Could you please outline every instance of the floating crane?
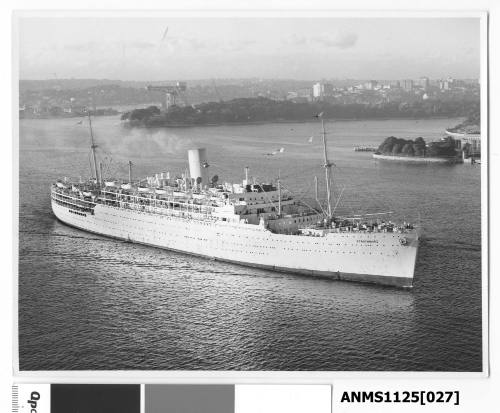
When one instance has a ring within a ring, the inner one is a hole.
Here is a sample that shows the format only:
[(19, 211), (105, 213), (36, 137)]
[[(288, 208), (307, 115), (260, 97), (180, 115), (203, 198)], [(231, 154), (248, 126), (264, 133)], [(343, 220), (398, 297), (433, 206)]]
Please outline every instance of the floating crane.
[[(186, 82), (178, 82), (173, 86), (169, 85), (165, 86), (158, 86), (148, 85), (145, 90), (152, 91), (164, 92), (164, 98), (162, 101), (162, 108), (167, 112), (171, 106), (176, 104), (177, 98), (183, 94), (186, 90), (187, 86)], [(185, 96), (183, 96), (183, 99), (187, 105), (187, 102)]]

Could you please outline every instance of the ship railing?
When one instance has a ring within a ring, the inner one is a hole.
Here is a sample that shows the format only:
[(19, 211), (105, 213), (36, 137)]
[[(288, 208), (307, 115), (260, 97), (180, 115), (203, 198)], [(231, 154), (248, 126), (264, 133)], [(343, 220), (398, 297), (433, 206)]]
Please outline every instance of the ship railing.
[(292, 218), (298, 218), (312, 216), (321, 215), (323, 214), (319, 211), (309, 212), (311, 211), (306, 211), (302, 212), (286, 214), (283, 214), (283, 217), (287, 219)]
[(188, 209), (205, 208), (214, 209), (213, 201), (211, 198), (209, 203), (203, 203), (198, 200), (193, 199), (185, 200), (184, 202), (177, 197), (159, 198), (161, 197), (140, 195), (101, 190), (101, 194), (105, 196), (99, 198), (104, 202), (119, 202), (136, 203), (142, 205), (153, 205), (157, 207), (171, 208), (173, 204), (178, 207), (184, 207)]
[(124, 209), (130, 209), (138, 211), (170, 216), (184, 217), (185, 218), (190, 217), (209, 219), (212, 215), (212, 208), (204, 205), (200, 205), (186, 204), (173, 201), (167, 204), (166, 202), (161, 205), (159, 203), (141, 202), (131, 202), (124, 200), (120, 200), (115, 198), (111, 199), (104, 197), (99, 197), (100, 203), (113, 207)]
[(79, 197), (63, 194), (57, 189), (52, 191), (59, 196), (72, 200), (72, 205), (78, 206), (81, 203), (88, 204), (93, 208), (97, 203), (117, 208), (130, 209), (145, 212), (178, 217), (216, 221), (224, 220), (229, 222), (228, 218), (218, 217), (213, 215), (216, 205), (193, 202), (183, 202), (179, 199), (151, 197), (117, 192), (100, 189), (100, 195), (95, 200), (95, 202), (88, 201)]
[(414, 226), (392, 225), (376, 225), (364, 224), (359, 226), (353, 225), (343, 226), (339, 226), (328, 229), (328, 231), (333, 232), (356, 232), (379, 233), (385, 233), (389, 232), (398, 233), (408, 233), (414, 230)]
[(387, 229), (357, 229), (346, 227), (339, 227), (335, 228), (325, 228), (321, 229), (307, 228), (300, 228), (300, 235), (305, 236), (324, 236), (330, 233), (385, 233), (389, 232), (400, 233), (405, 233), (410, 231), (393, 230)]
[(79, 195), (77, 195), (73, 192), (67, 189), (53, 188), (51, 192), (52, 194), (56, 194), (59, 196), (72, 199), (76, 201), (87, 203), (94, 205), (96, 203), (94, 202), (84, 198)]
[(83, 205), (79, 203), (71, 202), (66, 198), (57, 198), (59, 197), (53, 195), (52, 198), (57, 204), (66, 207), (76, 210), (84, 212), (88, 212), (92, 213), (93, 211), (93, 206), (91, 207), (87, 205)]
[(353, 232), (366, 233), (408, 233), (412, 232), (416, 229), (412, 224), (401, 225), (389, 224), (373, 225), (367, 223), (359, 225), (340, 225), (332, 227), (321, 225), (312, 225), (299, 228), (301, 235), (310, 236), (320, 236), (325, 235), (328, 233), (349, 233)]
[(185, 203), (174, 201), (162, 201), (154, 200), (151, 202), (147, 201), (143, 202), (131, 202), (124, 200), (119, 200), (117, 201), (112, 201), (119, 205), (125, 207), (137, 207), (143, 210), (151, 210), (160, 212), (160, 213), (173, 210), (178, 211), (194, 213), (202, 213), (210, 215), (213, 211), (213, 207), (205, 205), (197, 204)]
[(141, 212), (145, 212), (159, 215), (179, 217), (179, 218), (194, 219), (204, 220), (217, 221), (217, 219), (209, 213), (201, 211), (194, 211), (181, 209), (169, 208), (159, 208), (152, 206), (143, 205), (135, 204), (130, 204), (128, 208)]
[(78, 205), (82, 205), (93, 208), (95, 206), (95, 202), (89, 201), (85, 199), (56, 191), (52, 191), (52, 195), (53, 199), (67, 200), (71, 200), (73, 204)]

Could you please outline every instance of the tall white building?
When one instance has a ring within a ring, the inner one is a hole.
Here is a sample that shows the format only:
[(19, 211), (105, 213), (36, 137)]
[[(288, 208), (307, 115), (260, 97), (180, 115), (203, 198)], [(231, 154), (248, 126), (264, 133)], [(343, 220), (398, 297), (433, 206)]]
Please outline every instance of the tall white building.
[(320, 98), (324, 96), (324, 89), (322, 84), (318, 82), (319, 83), (314, 84), (313, 87), (313, 97), (316, 98)]
[(317, 83), (313, 85), (313, 98), (318, 99), (320, 99), (326, 96), (330, 96), (333, 95), (333, 91), (334, 89), (332, 84), (326, 83), (317, 82)]

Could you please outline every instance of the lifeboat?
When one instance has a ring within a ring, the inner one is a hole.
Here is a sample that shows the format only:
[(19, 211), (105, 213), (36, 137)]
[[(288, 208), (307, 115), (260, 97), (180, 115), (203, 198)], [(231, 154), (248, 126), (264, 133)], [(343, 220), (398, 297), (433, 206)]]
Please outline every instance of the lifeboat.
[(122, 189), (129, 190), (131, 189), (131, 184), (122, 184), (121, 187)]
[(166, 190), (162, 189), (155, 189), (155, 193), (158, 194), (166, 194)]
[(118, 184), (114, 181), (105, 181), (105, 186), (108, 187), (116, 187), (117, 185)]
[(82, 191), (83, 196), (86, 197), (91, 197), (92, 195), (92, 193), (87, 191)]
[(57, 187), (64, 189), (68, 187), (67, 186), (61, 182), (56, 182)]
[(142, 193), (149, 192), (151, 191), (149, 187), (142, 187), (140, 186), (137, 188), (139, 192), (144, 192)]

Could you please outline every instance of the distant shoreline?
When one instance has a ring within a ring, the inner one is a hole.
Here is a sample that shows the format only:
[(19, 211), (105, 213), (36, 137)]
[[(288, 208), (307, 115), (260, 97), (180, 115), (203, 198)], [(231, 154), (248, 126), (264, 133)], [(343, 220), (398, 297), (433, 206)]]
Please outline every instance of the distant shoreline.
[[(297, 124), (314, 122), (314, 120), (311, 116), (311, 119), (297, 120), (285, 120), (281, 119), (277, 120), (261, 121), (233, 122), (206, 123), (202, 124), (187, 124), (183, 123), (162, 125), (162, 126), (129, 125), (127, 121), (122, 121), (122, 125), (131, 129), (135, 128), (146, 129), (179, 128), (206, 127), (229, 126), (246, 126), (272, 124), (284, 124), (288, 123)], [(444, 119), (459, 119), (464, 117), (462, 116), (433, 116), (431, 117), (422, 117), (418, 118), (412, 117), (390, 117), (368, 118), (325, 118), (324, 120), (328, 122), (342, 122), (379, 121), (408, 120), (420, 121)], [(43, 117), (19, 117), (19, 120), (46, 120), (69, 119), (80, 119), (84, 116), (45, 116)], [(105, 117), (118, 117), (119, 114), (114, 114), (110, 115), (97, 115), (98, 118)]]
[[(311, 116), (311, 119), (297, 120), (271, 120), (267, 121), (233, 122), (203, 123), (205, 124), (187, 124), (183, 123), (175, 124), (168, 124), (160, 126), (128, 125), (126, 121), (123, 121), (123, 125), (129, 128), (153, 129), (172, 128), (210, 127), (225, 126), (246, 126), (272, 124), (283, 124), (290, 123), (297, 124), (315, 122)], [(455, 116), (451, 117), (447, 116), (434, 116), (432, 117), (417, 118), (413, 117), (397, 117), (363, 118), (325, 118), (325, 122), (336, 122), (338, 121), (343, 122), (358, 121), (356, 122), (365, 121), (377, 121), (400, 120), (413, 120), (417, 121), (424, 120), (451, 119), (459, 119), (464, 117), (462, 116)]]
[(393, 161), (399, 162), (420, 163), (433, 163), (450, 164), (463, 163), (462, 158), (456, 157), (431, 157), (409, 156), (387, 155), (376, 153), (372, 155), (374, 159)]

